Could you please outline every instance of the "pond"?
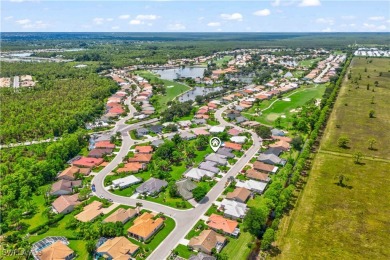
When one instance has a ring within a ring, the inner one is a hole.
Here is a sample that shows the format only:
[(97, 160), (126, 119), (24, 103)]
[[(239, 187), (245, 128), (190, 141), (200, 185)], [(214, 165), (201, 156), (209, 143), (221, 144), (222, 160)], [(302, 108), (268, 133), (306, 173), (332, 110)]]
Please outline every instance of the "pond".
[(191, 90), (181, 95), (178, 99), (181, 102), (189, 101), (190, 100), (194, 101), (196, 96), (201, 95), (199, 96), (203, 96), (210, 93), (219, 91), (224, 89), (221, 87), (215, 87), (211, 88), (201, 87), (196, 87)]
[(163, 69), (159, 69), (153, 70), (151, 71), (160, 75), (162, 79), (171, 80), (173, 80), (182, 77), (190, 77), (192, 78), (201, 77), (201, 79), (206, 68), (204, 67), (185, 67), (183, 68)]

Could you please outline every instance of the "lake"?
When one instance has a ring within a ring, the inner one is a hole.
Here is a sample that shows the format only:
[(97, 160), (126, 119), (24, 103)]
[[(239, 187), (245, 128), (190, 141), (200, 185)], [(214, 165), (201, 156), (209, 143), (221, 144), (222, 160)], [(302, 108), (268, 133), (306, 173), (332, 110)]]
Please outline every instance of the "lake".
[(159, 69), (153, 70), (151, 71), (160, 75), (162, 79), (171, 80), (173, 80), (182, 77), (190, 77), (192, 78), (201, 77), (201, 79), (206, 68), (204, 67), (185, 67), (183, 68), (163, 69)]
[(223, 89), (222, 87), (215, 87), (211, 88), (201, 87), (196, 87), (191, 90), (185, 93), (178, 98), (179, 101), (182, 102), (188, 101), (190, 100), (194, 101), (196, 96), (201, 95), (199, 96), (203, 96), (210, 93), (219, 91)]

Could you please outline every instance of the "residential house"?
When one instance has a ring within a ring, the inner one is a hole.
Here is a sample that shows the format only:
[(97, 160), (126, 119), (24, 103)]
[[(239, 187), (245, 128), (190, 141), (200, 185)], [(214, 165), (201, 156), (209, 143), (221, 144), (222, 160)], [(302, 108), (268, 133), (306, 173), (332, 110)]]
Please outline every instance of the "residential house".
[(55, 200), (53, 201), (52, 206), (53, 211), (59, 214), (66, 214), (71, 212), (76, 206), (80, 204), (80, 203), (78, 200), (78, 195), (80, 194), (75, 194), (71, 195), (63, 195), (59, 197)]
[(76, 219), (82, 222), (87, 222), (92, 221), (98, 217), (103, 214), (102, 211), (102, 206), (103, 204), (99, 201), (93, 201), (93, 202), (83, 208), (83, 211), (75, 216)]
[(250, 169), (246, 171), (246, 176), (247, 178), (256, 180), (267, 183), (270, 181), (268, 174), (264, 173), (262, 173), (253, 169)]
[(143, 194), (153, 195), (159, 193), (162, 189), (168, 185), (168, 183), (164, 180), (162, 180), (154, 178), (151, 178), (145, 182), (138, 187), (136, 188), (136, 192)]
[(284, 151), (288, 151), (290, 148), (290, 144), (287, 142), (283, 140), (280, 140), (275, 143), (270, 145), (268, 145), (272, 148), (278, 148)]
[(113, 149), (109, 148), (101, 148), (103, 149), (97, 148), (99, 149), (93, 149), (88, 153), (88, 157), (97, 158), (103, 158), (104, 156), (112, 153)]
[(162, 227), (164, 222), (162, 218), (158, 218), (154, 219), (155, 217), (153, 214), (145, 212), (140, 216), (134, 220), (134, 224), (126, 231), (128, 231), (128, 235), (138, 240), (146, 241), (147, 240), (152, 236)]
[(189, 132), (183, 131), (185, 132), (181, 132), (180, 135), (180, 137), (185, 140), (191, 140), (196, 138), (196, 135)]
[(164, 141), (160, 139), (158, 139), (153, 141), (152, 140), (151, 145), (154, 147), (159, 147), (162, 143), (163, 145)]
[(189, 260), (218, 260), (213, 256), (208, 255), (202, 252), (200, 252), (196, 255), (194, 255), (190, 256)]
[(59, 240), (57, 240), (57, 241), (45, 247), (39, 251), (35, 253), (36, 259), (41, 260), (61, 260), (61, 259), (65, 260), (69, 260), (74, 258), (75, 256), (74, 251), (66, 245), (63, 241)]
[(75, 166), (85, 168), (92, 168), (100, 165), (104, 160), (101, 158), (83, 157), (81, 157), (81, 158), (72, 162), (72, 165)]
[(100, 148), (113, 149), (115, 148), (115, 144), (113, 144), (109, 141), (99, 141), (95, 143), (95, 148)]
[(244, 188), (240, 187), (242, 188), (237, 188), (232, 192), (227, 193), (226, 198), (227, 199), (236, 201), (242, 203), (246, 203), (246, 201), (250, 198), (251, 194), (251, 193), (248, 189)]
[(280, 158), (277, 156), (273, 154), (260, 154), (258, 158), (257, 159), (258, 161), (263, 162), (267, 164), (271, 164), (273, 165), (278, 164), (283, 165), (287, 162), (285, 160)]
[(273, 155), (278, 156), (282, 153), (283, 149), (279, 147), (271, 147), (269, 148), (265, 151), (262, 153), (267, 154), (275, 154)]
[(220, 165), (227, 165), (227, 157), (226, 157), (223, 155), (214, 153), (210, 153), (212, 154), (207, 155), (205, 159), (207, 161), (215, 162), (216, 163)]
[(225, 216), (234, 219), (239, 219), (237, 218), (243, 219), (246, 214), (248, 208), (247, 208), (246, 204), (232, 200), (224, 199), (221, 203), (220, 209), (223, 210)]
[(86, 168), (81, 168), (74, 166), (70, 166), (60, 173), (57, 177), (57, 179), (61, 180), (69, 180), (71, 181), (76, 179), (76, 175), (78, 174), (86, 176), (90, 173), (90, 169)]
[(272, 139), (277, 140), (281, 140), (286, 142), (291, 143), (292, 139), (290, 137), (282, 136), (272, 136)]
[(82, 186), (82, 181), (80, 180), (76, 180), (72, 181), (61, 179), (54, 183), (53, 183), (51, 188), (50, 195), (55, 196), (65, 195), (70, 194), (73, 192), (73, 188)]
[(185, 177), (194, 180), (199, 181), (205, 176), (211, 178), (213, 178), (215, 174), (215, 173), (205, 170), (197, 168), (192, 168), (184, 174)]
[(220, 147), (216, 153), (224, 156), (228, 158), (233, 158), (236, 156), (231, 152), (232, 150), (228, 148), (222, 147), (221, 149)]
[(240, 231), (238, 227), (238, 222), (233, 220), (227, 219), (222, 216), (215, 214), (211, 214), (207, 222), (208, 227), (218, 232), (218, 231), (222, 231), (224, 233), (232, 236), (237, 237)]
[(203, 135), (209, 136), (210, 134), (207, 130), (203, 129), (197, 129), (193, 130), (193, 131), (196, 136)]
[(225, 129), (225, 127), (223, 126), (212, 126), (209, 130), (209, 132), (213, 134), (218, 133), (220, 133), (224, 131)]
[(263, 162), (255, 161), (253, 164), (253, 168), (258, 171), (268, 173), (276, 173), (278, 169), (278, 167), (276, 166), (264, 163)]
[(140, 129), (136, 129), (136, 133), (137, 137), (143, 137), (143, 136), (148, 134), (149, 132), (149, 130), (145, 128), (138, 128)]
[(237, 151), (241, 151), (242, 149), (242, 145), (230, 142), (224, 142), (224, 144), (223, 144), (225, 148), (231, 149)]
[(153, 152), (153, 150), (152, 146), (136, 146), (135, 149), (136, 152), (139, 153), (145, 154), (149, 154)]
[(128, 172), (135, 173), (141, 170), (145, 169), (145, 165), (144, 163), (134, 162), (129, 162), (131, 163), (126, 163), (123, 168), (118, 168), (117, 171), (119, 173), (125, 172), (130, 173)]
[(242, 181), (238, 180), (236, 183), (236, 187), (240, 187), (245, 188), (253, 192), (255, 192), (261, 194), (263, 193), (268, 183), (251, 180)]
[(142, 182), (142, 180), (141, 179), (134, 176), (135, 175), (131, 175), (126, 177), (118, 179), (112, 181), (112, 185), (121, 189), (125, 188), (138, 183)]
[(216, 167), (217, 165), (217, 163), (212, 161), (206, 161), (201, 163), (200, 162), (199, 168), (204, 170), (212, 172), (216, 174), (218, 174), (220, 171), (218, 167)]
[(285, 136), (285, 132), (281, 130), (274, 128), (275, 129), (271, 129), (272, 136)]
[(150, 162), (152, 158), (152, 154), (145, 154), (137, 153), (139, 154), (135, 154), (134, 157), (128, 159), (128, 162), (133, 162), (144, 163), (148, 163)]
[(156, 134), (161, 134), (163, 129), (163, 126), (161, 125), (153, 125), (149, 127), (150, 131)]
[(121, 222), (123, 225), (138, 214), (138, 210), (137, 209), (127, 208), (129, 209), (119, 208), (113, 213), (102, 221), (103, 223), (107, 223), (112, 222), (112, 223)]
[(194, 237), (189, 241), (188, 246), (196, 250), (201, 251), (205, 253), (210, 254), (212, 253), (212, 249), (215, 248), (217, 252), (220, 252), (226, 243), (226, 238), (212, 230), (203, 230), (199, 235)]
[(246, 142), (247, 137), (245, 136), (234, 136), (230, 138), (231, 141), (235, 143), (242, 144)]
[(236, 117), (236, 119), (235, 119), (237, 124), (240, 124), (246, 121), (248, 121), (248, 119), (243, 116), (238, 116), (240, 117)]
[(130, 242), (126, 237), (122, 236), (121, 237), (117, 237), (106, 240), (103, 244), (96, 249), (97, 256), (105, 259), (112, 260), (116, 259), (121, 260), (128, 260), (133, 259), (132, 255), (133, 257), (138, 250), (139, 248), (140, 247)]
[(207, 120), (206, 122), (206, 119), (202, 118), (200, 119), (194, 119), (191, 121), (195, 124), (200, 125), (206, 124)]
[(192, 190), (196, 188), (197, 186), (195, 183), (188, 179), (183, 179), (176, 182), (177, 190), (181, 197), (186, 200), (193, 198)]

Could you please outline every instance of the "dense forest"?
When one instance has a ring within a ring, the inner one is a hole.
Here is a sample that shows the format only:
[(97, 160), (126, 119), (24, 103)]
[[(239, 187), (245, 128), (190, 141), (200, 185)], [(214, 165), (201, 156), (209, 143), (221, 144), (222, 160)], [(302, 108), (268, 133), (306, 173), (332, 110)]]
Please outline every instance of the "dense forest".
[(104, 100), (118, 89), (112, 80), (101, 77), (96, 74), (69, 70), (60, 67), (56, 64), (49, 63), (44, 65), (37, 66), (36, 71), (32, 70), (25, 65), (21, 66), (13, 64), (4, 66), (4, 74), (11, 75), (21, 75), (16, 73), (20, 68), (21, 74), (32, 74), (38, 82), (38, 86), (32, 89), (23, 89), (21, 88), (16, 91), (12, 88), (7, 88), (1, 89), (1, 96), (2, 101), (0, 107), (2, 114), (0, 121), (1, 139), (1, 143), (13, 143), (36, 139), (48, 138), (61, 135), (66, 132), (71, 133), (75, 131), (86, 122), (93, 120), (96, 116), (101, 115), (104, 110)]

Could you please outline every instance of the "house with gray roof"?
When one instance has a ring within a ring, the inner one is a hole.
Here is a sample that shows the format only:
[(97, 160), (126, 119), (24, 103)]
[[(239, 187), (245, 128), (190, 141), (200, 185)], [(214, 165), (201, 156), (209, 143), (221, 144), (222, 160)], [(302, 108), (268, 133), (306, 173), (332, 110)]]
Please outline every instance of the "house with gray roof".
[(159, 193), (162, 189), (168, 185), (168, 183), (164, 180), (157, 179), (152, 177), (153, 178), (151, 178), (136, 188), (136, 192), (143, 194), (153, 195)]
[(219, 168), (217, 168), (217, 163), (215, 162), (210, 161), (207, 161), (200, 163), (199, 168), (202, 169), (213, 172), (217, 174), (220, 172)]
[(236, 183), (236, 187), (239, 188), (244, 188), (253, 192), (255, 192), (261, 194), (263, 193), (268, 183), (264, 182), (257, 181), (253, 180), (249, 180), (243, 181), (238, 180)]
[(269, 148), (265, 151), (262, 153), (267, 154), (273, 154), (277, 156), (278, 156), (282, 153), (283, 149), (279, 147), (271, 147)]
[(177, 180), (176, 184), (178, 192), (182, 198), (183, 197), (186, 200), (193, 198), (192, 190), (196, 188), (197, 186), (196, 184), (189, 179), (183, 179), (178, 181)]
[(258, 161), (273, 165), (278, 164), (284, 165), (286, 162), (285, 160), (280, 158), (277, 156), (273, 154), (266, 154), (262, 153), (262, 155), (261, 153), (257, 159)]
[(244, 218), (248, 209), (246, 204), (244, 203), (238, 202), (233, 200), (223, 199), (223, 200), (221, 203), (221, 208), (224, 212), (224, 216), (227, 217), (229, 217), (233, 219), (240, 219)]
[(158, 139), (153, 141), (152, 140), (151, 145), (155, 147), (159, 147), (160, 145), (164, 143), (164, 141), (160, 139)]
[(193, 123), (198, 125), (205, 124), (206, 124), (206, 120), (202, 118), (203, 119), (193, 119), (192, 121)]
[(214, 153), (212, 153), (208, 155), (205, 159), (207, 161), (215, 162), (216, 163), (220, 165), (227, 165), (227, 157), (223, 155)]
[(271, 129), (272, 136), (285, 136), (285, 132), (281, 130), (274, 128), (275, 129)]
[(180, 133), (180, 137), (185, 140), (191, 140), (196, 138), (196, 135), (192, 133), (188, 132), (185, 131), (185, 132)]
[(236, 121), (236, 123), (240, 124), (241, 123), (249, 120), (243, 116), (240, 116), (235, 119)]
[(161, 134), (163, 129), (163, 126), (161, 125), (153, 125), (149, 127), (150, 131), (155, 133), (156, 134)]
[(141, 137), (148, 134), (149, 132), (149, 130), (145, 128), (138, 128), (140, 129), (136, 129), (136, 135), (139, 137)]
[(185, 177), (193, 180), (200, 181), (203, 177), (207, 176), (205, 177), (213, 178), (215, 174), (215, 173), (205, 170), (198, 168), (192, 168), (184, 174)]
[(198, 255), (193, 255), (188, 259), (191, 260), (215, 260), (217, 259), (213, 256), (208, 255), (202, 252), (199, 252)]
[(223, 147), (222, 147), (218, 149), (217, 154), (225, 156), (228, 158), (233, 158), (236, 156), (232, 153), (232, 149), (227, 148)]

